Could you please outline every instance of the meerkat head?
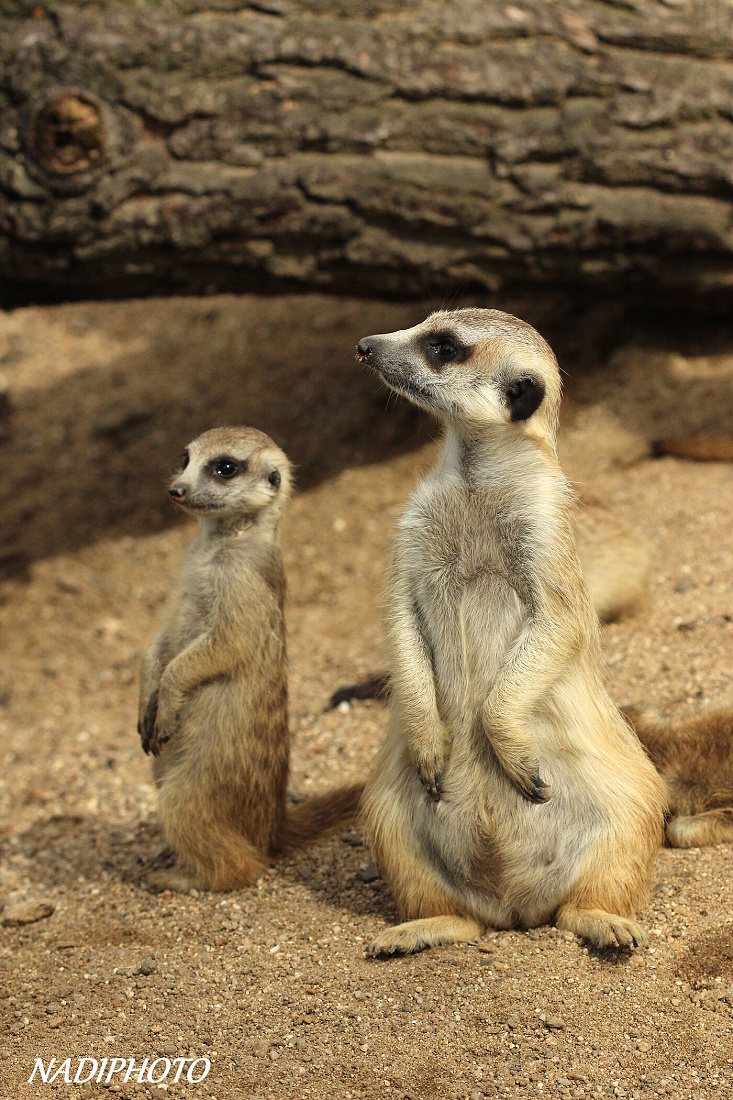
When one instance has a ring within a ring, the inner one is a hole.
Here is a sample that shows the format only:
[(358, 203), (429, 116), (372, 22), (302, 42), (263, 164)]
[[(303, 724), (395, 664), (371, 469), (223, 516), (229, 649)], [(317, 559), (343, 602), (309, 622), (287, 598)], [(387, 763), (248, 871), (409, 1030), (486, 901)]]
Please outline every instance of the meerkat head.
[(291, 491), (291, 467), (285, 453), (266, 435), (254, 428), (216, 428), (202, 434), (186, 448), (179, 471), (170, 484), (169, 493), (174, 502), (186, 510), (206, 518), (228, 522), (246, 518), (253, 520), (266, 510), (277, 517)]
[(436, 312), (414, 328), (364, 338), (357, 344), (357, 359), (377, 371), (389, 387), (440, 418), (475, 432), (498, 424), (555, 444), (562, 384), (556, 359), (549, 346), (531, 325), (501, 311), (486, 309), (464, 309)]

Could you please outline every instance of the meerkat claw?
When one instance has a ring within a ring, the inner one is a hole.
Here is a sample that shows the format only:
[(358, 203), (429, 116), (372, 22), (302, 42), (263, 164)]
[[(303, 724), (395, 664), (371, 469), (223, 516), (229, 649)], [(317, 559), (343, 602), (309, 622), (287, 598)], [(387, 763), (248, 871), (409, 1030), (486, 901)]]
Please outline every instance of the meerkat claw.
[(442, 793), (442, 777), (440, 771), (433, 774), (428, 773), (418, 766), (417, 770), (420, 781), (431, 799), (435, 802), (440, 801)]
[(529, 781), (526, 785), (521, 781), (517, 781), (515, 784), (520, 795), (527, 801), (537, 804), (545, 803), (551, 798), (551, 790), (550, 786), (542, 781), (537, 773), (530, 775)]
[(156, 731), (154, 735), (150, 740), (150, 748), (152, 753), (156, 756), (160, 754), (162, 745), (170, 741), (171, 735), (164, 731)]
[(159, 751), (159, 747), (158, 743), (160, 739), (156, 734), (154, 728), (143, 722), (142, 728), (138, 727), (141, 736), (142, 748), (146, 754), (150, 754), (157, 755)]

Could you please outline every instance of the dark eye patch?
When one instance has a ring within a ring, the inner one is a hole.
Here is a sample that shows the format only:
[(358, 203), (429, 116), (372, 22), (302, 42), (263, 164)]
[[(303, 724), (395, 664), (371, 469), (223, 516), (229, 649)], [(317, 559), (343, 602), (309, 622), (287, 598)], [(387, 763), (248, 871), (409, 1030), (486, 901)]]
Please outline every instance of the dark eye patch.
[(240, 461), (228, 456), (221, 456), (213, 461), (210, 465), (210, 471), (213, 476), (219, 479), (228, 480), (245, 471), (247, 467), (246, 461)]
[(526, 376), (511, 380), (505, 384), (504, 393), (511, 417), (514, 422), (527, 420), (538, 409), (542, 402), (546, 392), (544, 383), (538, 378), (531, 376)]
[(441, 331), (430, 334), (426, 339), (426, 354), (430, 365), (435, 369), (452, 362), (463, 362), (468, 356), (468, 350), (458, 339), (455, 334), (449, 331)]
[(181, 471), (185, 470), (189, 463), (189, 455), (188, 450), (184, 451), (180, 461), (180, 467)]

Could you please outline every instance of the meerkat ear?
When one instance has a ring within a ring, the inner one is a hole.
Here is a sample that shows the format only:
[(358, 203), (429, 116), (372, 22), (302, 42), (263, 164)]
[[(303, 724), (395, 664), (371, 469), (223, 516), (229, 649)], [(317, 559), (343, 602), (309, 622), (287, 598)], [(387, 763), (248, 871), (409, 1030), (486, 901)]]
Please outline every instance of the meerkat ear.
[(504, 394), (512, 422), (527, 420), (540, 406), (545, 396), (546, 389), (541, 379), (529, 375), (508, 381), (504, 388)]
[(279, 470), (275, 468), (269, 474), (267, 479), (270, 486), (276, 491), (278, 490), (281, 484), (281, 475)]

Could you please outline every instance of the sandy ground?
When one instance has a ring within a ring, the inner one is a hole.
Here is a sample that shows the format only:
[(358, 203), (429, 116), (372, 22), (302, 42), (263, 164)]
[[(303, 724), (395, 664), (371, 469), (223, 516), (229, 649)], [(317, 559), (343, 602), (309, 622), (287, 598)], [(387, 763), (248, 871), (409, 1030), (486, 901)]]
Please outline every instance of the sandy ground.
[[(21, 927), (0, 927), (0, 1096), (10, 1098), (101, 1094), (101, 1086), (26, 1084), (35, 1059), (209, 1056), (213, 1069), (201, 1085), (169, 1084), (171, 1095), (229, 1098), (613, 1096), (727, 1097), (733, 1094), (733, 847), (658, 853), (652, 897), (642, 914), (650, 945), (633, 953), (596, 953), (553, 929), (487, 935), (483, 942), (380, 963), (362, 958), (363, 944), (396, 915), (387, 886), (372, 874), (358, 828), (271, 868), (254, 887), (226, 896), (150, 894), (144, 874), (160, 848), (150, 770), (135, 733), (138, 664), (192, 531), (173, 514), (163, 487), (183, 445), (207, 426), (252, 422), (275, 436), (297, 463), (300, 488), (287, 520), (294, 791), (364, 775), (385, 726), (385, 711), (375, 702), (322, 713), (332, 688), (381, 665), (380, 599), (393, 526), (416, 476), (431, 460), (435, 430), (402, 405), (389, 402), (351, 359), (357, 337), (413, 323), (424, 309), (343, 300), (221, 298), (28, 310), (0, 317), (0, 363), (13, 411), (0, 425), (0, 568), (0, 898), (7, 906), (45, 902), (52, 915)], [(674, 338), (619, 328), (615, 350), (569, 357), (563, 455), (572, 478), (651, 542), (655, 557), (648, 605), (631, 619), (604, 629), (609, 679), (615, 699), (678, 714), (733, 701), (733, 482), (730, 465), (648, 459), (648, 440), (674, 431), (733, 429), (733, 344), (724, 332)], [(162, 1095), (157, 1086), (133, 1082), (109, 1087), (120, 1096)]]

